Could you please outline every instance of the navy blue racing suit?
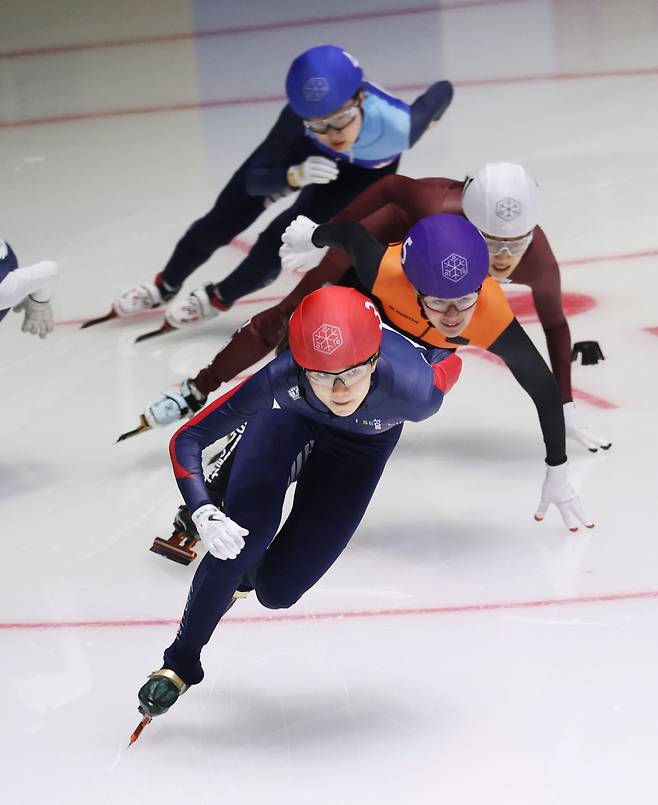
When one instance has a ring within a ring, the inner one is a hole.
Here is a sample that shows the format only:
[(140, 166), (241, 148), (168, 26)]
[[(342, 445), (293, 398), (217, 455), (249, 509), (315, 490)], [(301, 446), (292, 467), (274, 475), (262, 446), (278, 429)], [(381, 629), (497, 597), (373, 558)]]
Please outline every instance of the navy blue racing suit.
[[(381, 352), (366, 399), (353, 415), (342, 417), (332, 414), (313, 392), (312, 387), (287, 350), (238, 387), (201, 411), (175, 434), (169, 446), (177, 482), (190, 511), (212, 502), (202, 473), (201, 455), (203, 448), (235, 429), (241, 422), (249, 421), (233, 466), (227, 492), (225, 513), (248, 531), (244, 547), (235, 559), (223, 561), (207, 553), (195, 574), (178, 634), (164, 656), (164, 666), (173, 670), (189, 684), (196, 684), (204, 677), (199, 657), (238, 586), (254, 589), (260, 602), (268, 608), (288, 608), (322, 577), (345, 548), (362, 519), (388, 459), (398, 441), (404, 421), (423, 421), (438, 411), (446, 393), (459, 375), (460, 359), (447, 350), (418, 348), (399, 334), (384, 329)], [(309, 454), (298, 475), (291, 513), (278, 531), (291, 464), (303, 452)]]

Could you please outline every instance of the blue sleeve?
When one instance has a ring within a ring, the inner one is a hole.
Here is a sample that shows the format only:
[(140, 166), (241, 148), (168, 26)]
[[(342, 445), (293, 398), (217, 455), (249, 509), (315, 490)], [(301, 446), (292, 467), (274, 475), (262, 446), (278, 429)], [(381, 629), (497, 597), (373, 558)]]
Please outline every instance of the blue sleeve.
[(417, 98), (411, 106), (411, 118), (410, 147), (416, 143), (432, 122), (439, 120), (450, 104), (454, 95), (453, 85), (448, 81), (440, 81), (429, 87), (427, 91)]
[(248, 160), (244, 187), (251, 196), (268, 196), (289, 189), (287, 178), (287, 171), (289, 167), (305, 157), (307, 142), (301, 120), (287, 104), (266, 138)]
[[(0, 282), (1, 284), (8, 274), (18, 268), (18, 264), (17, 259), (10, 245), (4, 241), (0, 240)], [(9, 307), (0, 311), (0, 321), (2, 321), (9, 311)]]
[(395, 356), (395, 381), (398, 388), (408, 401), (405, 413), (406, 420), (419, 422), (435, 414), (441, 407), (444, 397), (458, 380), (461, 370), (461, 359), (451, 350), (415, 347), (407, 341), (400, 349), (404, 348), (405, 352), (400, 352)]
[(191, 513), (202, 505), (212, 502), (205, 483), (202, 465), (202, 451), (206, 447), (231, 432), (243, 422), (261, 411), (272, 409), (274, 398), (269, 365), (202, 410), (192, 419), (178, 430), (171, 439), (169, 448), (175, 476), (182, 495)]
[(18, 268), (18, 264), (17, 259), (10, 245), (4, 241), (0, 240), (0, 281), (1, 283), (10, 272)]

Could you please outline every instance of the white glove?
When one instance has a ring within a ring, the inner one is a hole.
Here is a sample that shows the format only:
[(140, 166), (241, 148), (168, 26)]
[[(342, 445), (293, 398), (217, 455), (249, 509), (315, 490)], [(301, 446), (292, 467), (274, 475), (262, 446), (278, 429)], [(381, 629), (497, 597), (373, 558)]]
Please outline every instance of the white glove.
[(294, 188), (301, 188), (311, 184), (327, 184), (337, 178), (339, 171), (338, 167), (334, 161), (325, 157), (317, 156), (310, 156), (301, 164), (289, 166), (287, 173), (287, 180), (290, 186)]
[(218, 508), (211, 504), (206, 504), (197, 509), (192, 515), (192, 519), (197, 529), (200, 539), (211, 554), (220, 560), (235, 559), (245, 545), (244, 538), (249, 532), (230, 519)]
[(563, 405), (566, 432), (567, 436), (571, 437), (579, 442), (591, 452), (597, 452), (599, 448), (607, 451), (611, 446), (611, 442), (607, 439), (593, 432), (580, 423), (575, 403), (569, 402)]
[(24, 318), (21, 330), (36, 335), (43, 339), (47, 336), (48, 333), (53, 331), (53, 315), (49, 299), (41, 302), (34, 299), (32, 295), (28, 295), (17, 305), (13, 308), (14, 312), (24, 312)]
[(586, 518), (580, 501), (568, 478), (568, 462), (555, 466), (547, 466), (540, 501), (535, 516), (535, 521), (542, 521), (550, 504), (555, 504), (566, 526), (573, 532), (578, 531), (579, 522), (589, 528), (594, 528), (594, 523)]
[(319, 248), (315, 247), (311, 250), (299, 253), (294, 251), (290, 245), (284, 243), (279, 250), (282, 268), (286, 271), (297, 271), (305, 273), (316, 267), (324, 258), (330, 247)]

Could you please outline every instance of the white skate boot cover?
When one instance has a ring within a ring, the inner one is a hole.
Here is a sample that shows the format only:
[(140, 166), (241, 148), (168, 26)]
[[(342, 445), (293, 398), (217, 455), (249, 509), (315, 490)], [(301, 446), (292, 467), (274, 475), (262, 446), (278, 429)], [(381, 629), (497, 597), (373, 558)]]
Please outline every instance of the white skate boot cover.
[(202, 321), (213, 317), (217, 315), (218, 311), (211, 303), (207, 292), (204, 287), (195, 290), (188, 296), (177, 299), (173, 301), (166, 307), (165, 318), (168, 323), (175, 328), (179, 328), (198, 323)]
[(126, 290), (115, 299), (113, 303), (113, 308), (120, 317), (127, 317), (157, 307), (162, 304), (162, 298), (159, 290), (155, 284), (150, 282), (146, 282), (141, 285)]

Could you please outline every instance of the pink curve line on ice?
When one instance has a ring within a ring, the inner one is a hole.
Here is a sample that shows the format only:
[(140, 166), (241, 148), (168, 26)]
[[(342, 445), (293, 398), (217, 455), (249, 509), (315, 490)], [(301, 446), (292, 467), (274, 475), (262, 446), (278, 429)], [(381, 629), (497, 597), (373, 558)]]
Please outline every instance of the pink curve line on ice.
[(122, 47), (130, 47), (181, 41), (220, 37), (277, 30), (341, 23), (359, 22), (373, 19), (409, 16), (491, 6), (525, 3), (529, 0), (468, 0), (459, 2), (413, 6), (401, 9), (367, 11), (321, 17), (236, 26), (231, 26), (207, 30), (193, 31), (83, 43), (77, 43), (0, 51), (0, 59), (14, 59), (28, 57)]
[(569, 266), (584, 265), (597, 262), (603, 262), (619, 260), (627, 260), (658, 256), (658, 249), (654, 249), (643, 251), (608, 255), (604, 255), (566, 260), (559, 261), (561, 266)]
[(658, 327), (648, 327), (643, 329), (645, 330), (645, 331), (655, 336), (658, 336)]
[[(56, 115), (44, 117), (20, 119), (0, 122), (0, 129), (6, 128), (67, 123), (115, 117), (166, 113), (276, 102), (282, 103), (286, 100), (285, 96), (277, 94), (242, 98), (231, 98), (154, 106), (104, 110)], [(648, 68), (634, 68), (603, 71), (575, 72), (457, 80), (452, 83), (457, 87), (471, 87), (520, 83), (591, 79), (604, 79), (625, 77), (654, 76), (658, 75), (658, 66)], [(426, 89), (430, 82), (387, 86), (390, 92), (417, 91)]]
[[(221, 622), (226, 625), (231, 624), (256, 624), (277, 622), (330, 621), (345, 619), (353, 619), (424, 616), (543, 608), (553, 606), (568, 606), (588, 604), (654, 599), (658, 598), (658, 590), (652, 590), (632, 593), (619, 593), (512, 602), (502, 602), (402, 609), (363, 610), (238, 617), (228, 617)], [(179, 624), (179, 619), (126, 619), (122, 620), (53, 621), (37, 622), (8, 622), (0, 623), (0, 630), (20, 630), (74, 628), (118, 628), (168, 626), (175, 626)]]

